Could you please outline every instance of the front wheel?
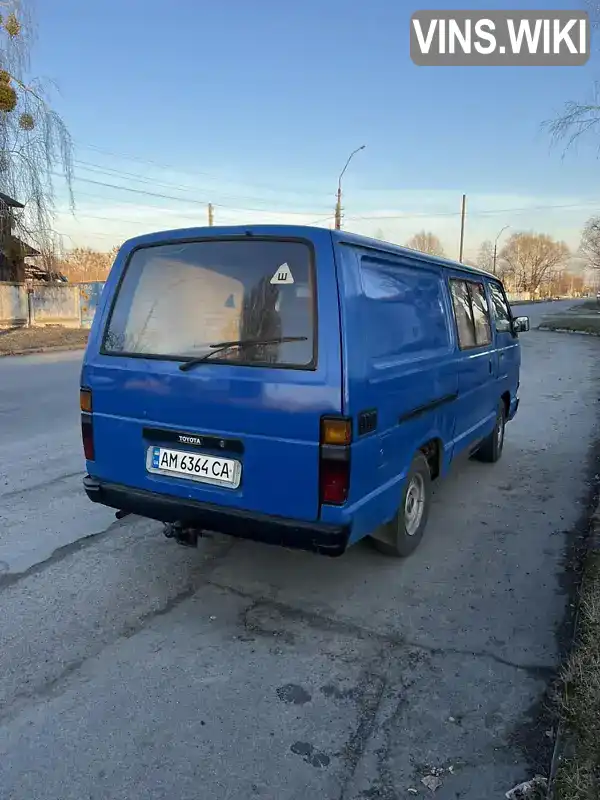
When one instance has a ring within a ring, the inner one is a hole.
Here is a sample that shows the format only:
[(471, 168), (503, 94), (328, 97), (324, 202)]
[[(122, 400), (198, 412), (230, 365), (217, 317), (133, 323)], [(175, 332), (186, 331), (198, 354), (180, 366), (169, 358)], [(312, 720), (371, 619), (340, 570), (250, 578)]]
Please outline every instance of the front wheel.
[(373, 534), (371, 539), (375, 547), (385, 555), (401, 558), (406, 557), (416, 550), (423, 537), (427, 522), (431, 503), (431, 475), (429, 465), (424, 455), (420, 452), (413, 460), (406, 479), (400, 507), (393, 520)]
[(495, 426), (492, 432), (482, 443), (475, 454), (477, 459), (483, 462), (490, 463), (494, 463), (498, 461), (502, 455), (505, 435), (506, 413), (504, 402), (501, 401), (498, 408)]

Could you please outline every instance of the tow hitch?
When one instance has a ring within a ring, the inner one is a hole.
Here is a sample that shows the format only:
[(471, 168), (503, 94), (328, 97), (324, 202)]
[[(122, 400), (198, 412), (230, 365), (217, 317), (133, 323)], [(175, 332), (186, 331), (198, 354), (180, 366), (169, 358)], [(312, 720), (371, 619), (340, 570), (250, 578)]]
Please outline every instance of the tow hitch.
[(197, 547), (198, 540), (202, 535), (202, 531), (194, 528), (186, 528), (180, 523), (164, 523), (164, 535), (168, 538), (172, 538), (180, 545), (193, 548)]

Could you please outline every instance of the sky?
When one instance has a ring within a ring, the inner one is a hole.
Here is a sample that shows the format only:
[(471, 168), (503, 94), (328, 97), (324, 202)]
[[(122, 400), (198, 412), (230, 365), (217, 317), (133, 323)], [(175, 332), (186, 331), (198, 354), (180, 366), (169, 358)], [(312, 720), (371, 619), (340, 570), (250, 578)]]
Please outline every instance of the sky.
[(102, 4), (68, 0), (35, 0), (37, 39), (33, 50), (32, 73), (56, 82), (53, 104), (66, 123), (75, 142), (75, 217), (67, 209), (63, 181), (57, 177), (58, 215), (56, 225), (67, 245), (106, 250), (129, 237), (147, 231), (207, 224), (207, 202), (214, 203), (215, 224), (286, 222), (332, 226), (338, 176), (350, 152), (363, 144), (343, 178), (344, 228), (402, 243), (421, 229), (439, 235), (450, 258), (458, 256), (461, 195), (468, 195), (464, 254), (473, 258), (483, 240), (524, 230), (547, 233), (576, 249), (584, 221), (600, 209), (600, 134), (567, 153), (553, 145), (542, 123), (559, 115), (568, 100), (587, 101), (600, 74), (597, 55), (582, 67), (416, 67), (409, 55), (409, 16), (418, 9), (583, 8), (582, 3), (557, 0), (481, 3), (413, 0), (345, 0), (254, 0), (180, 0), (170, 6), (156, 0), (103, 0)]

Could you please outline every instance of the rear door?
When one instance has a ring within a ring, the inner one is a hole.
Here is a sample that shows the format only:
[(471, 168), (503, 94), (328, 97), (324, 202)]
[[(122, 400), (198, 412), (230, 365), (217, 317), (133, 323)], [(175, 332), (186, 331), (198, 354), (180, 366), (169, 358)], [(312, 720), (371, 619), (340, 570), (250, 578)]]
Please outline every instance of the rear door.
[[(312, 231), (311, 240), (271, 235), (233, 236), (215, 230), (215, 237), (142, 243), (121, 256), (111, 276), (107, 296), (114, 299), (95, 321), (82, 378), (93, 394), (95, 461), (87, 464), (90, 475), (120, 484), (271, 515), (308, 520), (318, 517), (319, 428), (321, 415), (341, 413), (339, 310), (330, 232)], [(179, 366), (210, 353), (223, 341), (274, 339), (297, 336), (301, 341), (237, 347), (219, 352), (185, 372)], [(183, 463), (190, 474), (175, 474), (175, 466), (181, 467), (181, 456), (167, 455), (157, 447), (191, 454)], [(160, 469), (174, 467), (167, 475)]]

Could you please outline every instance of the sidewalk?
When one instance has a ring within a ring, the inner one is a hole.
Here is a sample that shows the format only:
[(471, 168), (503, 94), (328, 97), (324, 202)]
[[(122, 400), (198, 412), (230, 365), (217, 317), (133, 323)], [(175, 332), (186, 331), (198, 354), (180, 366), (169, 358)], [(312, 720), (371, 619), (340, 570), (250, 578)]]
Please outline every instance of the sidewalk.
[[(575, 634), (571, 654), (562, 671), (560, 688), (556, 699), (559, 725), (548, 796), (553, 800), (596, 800), (600, 795), (600, 501), (596, 497), (597, 507), (591, 518), (589, 531), (580, 560), (580, 583)], [(594, 299), (582, 304), (543, 318), (538, 328), (543, 330), (600, 336), (600, 305)]]
[(38, 328), (24, 328), (0, 329), (0, 357), (38, 353), (48, 351), (85, 349), (89, 333), (88, 329), (72, 329), (59, 326), (47, 326)]
[(560, 692), (557, 701), (559, 717), (559, 726), (552, 768), (549, 796), (550, 800), (596, 800), (600, 795), (600, 505), (592, 516), (587, 543), (587, 551), (583, 556), (581, 566), (581, 579), (575, 635), (571, 654), (562, 672)]

